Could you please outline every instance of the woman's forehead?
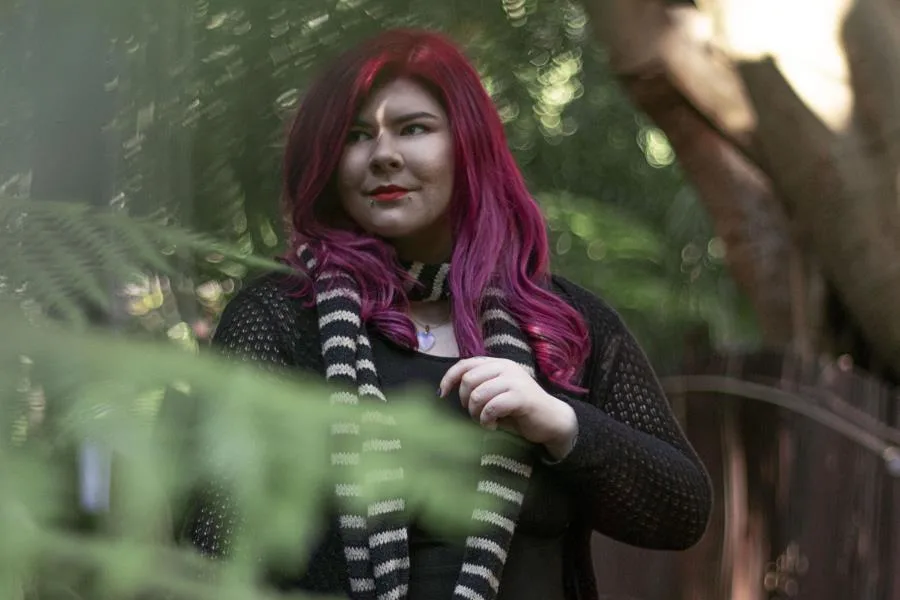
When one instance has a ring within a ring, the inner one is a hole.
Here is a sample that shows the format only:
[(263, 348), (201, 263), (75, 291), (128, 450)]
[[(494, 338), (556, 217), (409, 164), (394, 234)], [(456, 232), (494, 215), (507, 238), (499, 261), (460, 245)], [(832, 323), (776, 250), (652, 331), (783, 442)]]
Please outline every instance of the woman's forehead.
[(445, 113), (440, 103), (423, 85), (409, 78), (398, 78), (384, 84), (375, 89), (363, 103), (358, 114), (358, 119), (366, 121), (393, 121), (409, 115), (416, 115), (426, 117), (430, 115), (436, 118), (446, 118)]

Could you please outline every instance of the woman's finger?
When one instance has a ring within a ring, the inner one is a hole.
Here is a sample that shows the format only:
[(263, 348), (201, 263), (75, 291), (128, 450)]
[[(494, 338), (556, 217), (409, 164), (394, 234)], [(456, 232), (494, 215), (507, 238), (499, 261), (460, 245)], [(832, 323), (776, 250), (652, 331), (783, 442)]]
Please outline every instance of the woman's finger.
[(494, 396), (491, 400), (486, 403), (481, 412), (479, 417), (479, 421), (482, 426), (493, 431), (497, 428), (497, 422), (515, 415), (521, 407), (522, 403), (522, 398), (513, 392), (507, 391)]
[(459, 388), (460, 403), (466, 409), (469, 405), (471, 392), (476, 388), (488, 381), (503, 375), (506, 369), (506, 365), (498, 361), (491, 361), (477, 365), (465, 372), (460, 379)]
[(443, 377), (439, 385), (439, 395), (442, 397), (446, 396), (447, 392), (455, 386), (458, 385), (461, 378), (466, 372), (478, 364), (491, 360), (491, 358), (482, 356), (463, 359), (457, 362), (449, 368)]
[(497, 376), (486, 380), (479, 384), (469, 393), (468, 406), (467, 406), (469, 413), (474, 419), (478, 420), (484, 407), (495, 397), (510, 390), (511, 389), (509, 377)]

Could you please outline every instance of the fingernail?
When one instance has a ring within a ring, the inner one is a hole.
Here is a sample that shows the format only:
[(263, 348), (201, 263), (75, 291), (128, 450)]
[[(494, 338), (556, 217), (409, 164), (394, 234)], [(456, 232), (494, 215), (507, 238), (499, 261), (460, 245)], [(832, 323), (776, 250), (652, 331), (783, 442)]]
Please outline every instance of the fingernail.
[(443, 392), (441, 388), (439, 387), (437, 390), (437, 396), (439, 397), (443, 397)]

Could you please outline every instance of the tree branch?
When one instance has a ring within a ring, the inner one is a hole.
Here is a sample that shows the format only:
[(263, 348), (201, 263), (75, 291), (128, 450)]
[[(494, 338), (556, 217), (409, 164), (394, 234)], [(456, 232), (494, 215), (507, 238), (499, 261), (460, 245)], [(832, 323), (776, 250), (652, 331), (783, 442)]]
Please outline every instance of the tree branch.
[(662, 71), (672, 84), (723, 136), (732, 141), (744, 152), (752, 152), (752, 134), (756, 120), (740, 79), (730, 59), (720, 51), (713, 37), (712, 20), (693, 6), (668, 6), (663, 0), (585, 0), (585, 7), (598, 37), (609, 49), (611, 67), (616, 74), (625, 79), (653, 77)]
[[(900, 477), (900, 449), (888, 443), (868, 429), (844, 417), (839, 416), (820, 406), (813, 400), (768, 386), (725, 376), (700, 375), (664, 377), (661, 383), (666, 393), (672, 395), (680, 395), (704, 393), (721, 394), (768, 403), (807, 417), (813, 420), (878, 455), (882, 458), (889, 473), (896, 477)], [(889, 431), (879, 431), (888, 434), (892, 440), (900, 440), (900, 431), (889, 427)]]
[(659, 0), (585, 0), (594, 26), (609, 48), (613, 70), (618, 73), (632, 100), (665, 132), (682, 166), (712, 217), (716, 232), (726, 243), (728, 265), (739, 286), (749, 296), (758, 316), (767, 343), (788, 344), (795, 329), (788, 265), (793, 247), (787, 221), (766, 177), (743, 153), (750, 141), (737, 145), (733, 140), (747, 137), (747, 124), (753, 121), (734, 71), (721, 56), (710, 49), (709, 29), (701, 27), (703, 16), (693, 7), (668, 8)]

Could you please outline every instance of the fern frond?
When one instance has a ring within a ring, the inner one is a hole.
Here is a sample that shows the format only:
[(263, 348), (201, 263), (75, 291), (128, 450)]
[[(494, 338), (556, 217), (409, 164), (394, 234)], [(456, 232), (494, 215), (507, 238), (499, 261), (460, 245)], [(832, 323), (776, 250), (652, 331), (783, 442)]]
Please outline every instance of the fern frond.
[[(158, 536), (147, 525), (164, 520), (170, 498), (180, 498), (196, 482), (214, 479), (227, 481), (246, 525), (236, 542), (237, 558), (225, 566), (227, 582), (250, 586), (260, 565), (249, 557), (287, 558), (298, 565), (318, 521), (319, 499), (330, 484), (331, 423), (346, 420), (352, 407), (330, 405), (327, 387), (285, 374), (275, 375), (247, 366), (209, 356), (187, 354), (166, 343), (141, 342), (49, 325), (35, 327), (22, 320), (0, 302), (0, 330), (5, 333), (0, 349), (0, 382), (15, 377), (21, 355), (34, 362), (34, 383), (45, 387), (48, 405), (54, 407), (56, 429), (43, 434), (54, 448), (76, 447), (84, 440), (109, 451), (113, 457), (115, 535), (85, 540), (79, 562), (90, 573), (103, 573), (116, 592), (109, 597), (129, 597), (149, 590), (178, 594), (197, 584), (198, 597), (211, 597), (218, 588), (185, 575), (197, 569), (191, 554), (160, 551)], [(0, 565), (0, 578), (33, 579), (41, 575), (35, 568), (76, 551), (77, 541), (59, 527), (71, 512), (71, 493), (59, 486), (67, 461), (25, 444), (0, 453), (0, 556), (13, 556), (27, 548), (28, 560)], [(398, 490), (422, 505), (416, 507), (432, 527), (457, 529), (469, 522), (472, 496), (464, 466), (478, 459), (478, 430), (425, 403), (398, 401), (387, 408), (398, 422), (404, 450), (397, 460), (422, 477)], [(164, 419), (153, 424), (142, 414), (137, 403), (146, 394), (176, 383), (186, 392), (185, 399), (203, 409), (204, 420), (191, 424)], [(186, 438), (197, 442), (197, 452), (180, 451)], [(424, 482), (431, 491), (425, 498), (411, 484)], [(154, 573), (153, 582), (141, 574)], [(361, 469), (355, 477), (365, 481)]]
[[(83, 324), (85, 320), (83, 311), (73, 299), (73, 295), (67, 292), (64, 284), (54, 272), (56, 265), (50, 261), (40, 259), (45, 250), (41, 247), (42, 235), (36, 234), (31, 238), (34, 248), (24, 248), (20, 242), (14, 251), (0, 259), (0, 270), (14, 294), (22, 299), (36, 301), (48, 312), (58, 314), (66, 321), (76, 324)], [(90, 277), (83, 274), (79, 280), (79, 289), (83, 292), (85, 286), (90, 284)]]
[(46, 310), (72, 323), (84, 323), (85, 305), (104, 312), (109, 312), (114, 288), (140, 273), (176, 274), (184, 268), (172, 251), (204, 260), (213, 255), (250, 268), (285, 270), (278, 262), (250, 255), (210, 237), (179, 227), (163, 224), (150, 218), (137, 219), (120, 212), (105, 210), (74, 202), (44, 201), (0, 196), (0, 276), (4, 285), (0, 291), (33, 301)]

